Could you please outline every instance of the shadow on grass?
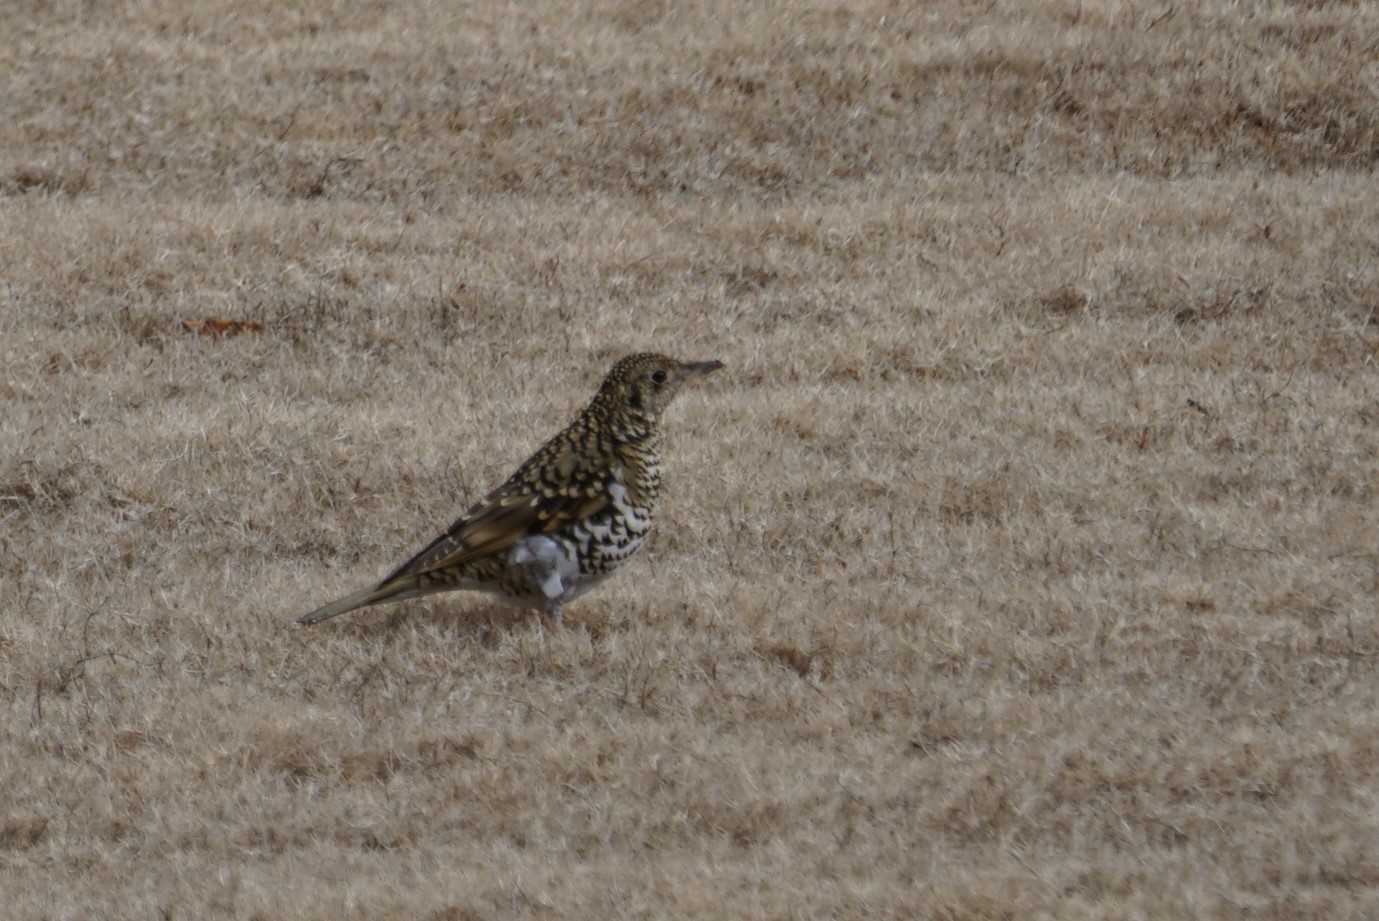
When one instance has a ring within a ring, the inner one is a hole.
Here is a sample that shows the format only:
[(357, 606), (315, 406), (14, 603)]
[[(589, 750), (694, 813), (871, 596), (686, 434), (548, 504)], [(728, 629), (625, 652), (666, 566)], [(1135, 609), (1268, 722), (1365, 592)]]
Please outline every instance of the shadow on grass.
[(360, 611), (334, 622), (303, 629), (307, 631), (342, 632), (357, 639), (390, 642), (406, 634), (406, 627), (428, 627), (457, 640), (473, 638), (486, 645), (494, 644), (504, 634), (540, 623), (539, 612), (482, 601), (467, 603), (463, 600), (449, 601), (411, 601), (390, 606)]
[(312, 631), (339, 632), (361, 641), (389, 644), (412, 635), (408, 628), (429, 628), (455, 642), (474, 641), (487, 648), (495, 647), (505, 635), (522, 630), (553, 632), (584, 631), (596, 645), (610, 632), (620, 632), (629, 628), (631, 624), (610, 617), (608, 607), (597, 604), (584, 604), (565, 612), (562, 627), (555, 627), (538, 611), (479, 600), (457, 599), (448, 601), (415, 600), (385, 607), (360, 610), (337, 620), (312, 627), (297, 628), (308, 634)]

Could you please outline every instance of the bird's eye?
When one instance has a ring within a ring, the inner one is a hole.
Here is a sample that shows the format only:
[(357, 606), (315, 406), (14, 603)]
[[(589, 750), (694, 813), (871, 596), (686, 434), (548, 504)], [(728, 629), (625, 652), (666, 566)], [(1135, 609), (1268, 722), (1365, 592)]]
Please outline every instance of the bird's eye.
[(667, 372), (663, 369), (657, 369), (650, 375), (653, 382), (657, 384), (664, 384), (667, 379)]

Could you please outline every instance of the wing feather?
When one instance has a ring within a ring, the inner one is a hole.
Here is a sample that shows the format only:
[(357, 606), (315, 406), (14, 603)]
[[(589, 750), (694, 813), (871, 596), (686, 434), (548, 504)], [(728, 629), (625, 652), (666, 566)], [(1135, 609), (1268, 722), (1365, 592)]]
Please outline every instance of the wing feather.
[(392, 572), (377, 586), (381, 589), (398, 580), (444, 570), (460, 570), (506, 554), (515, 543), (528, 535), (553, 533), (569, 523), (598, 514), (611, 504), (610, 485), (621, 480), (621, 463), (584, 415), (540, 448), (508, 480), (423, 549)]
[(378, 585), (381, 589), (396, 580), (438, 571), (463, 569), (491, 558), (504, 556), (520, 539), (533, 534), (552, 533), (568, 523), (598, 514), (612, 501), (606, 493), (600, 496), (579, 495), (574, 497), (515, 494), (494, 496), (454, 523), (446, 532), (391, 573)]

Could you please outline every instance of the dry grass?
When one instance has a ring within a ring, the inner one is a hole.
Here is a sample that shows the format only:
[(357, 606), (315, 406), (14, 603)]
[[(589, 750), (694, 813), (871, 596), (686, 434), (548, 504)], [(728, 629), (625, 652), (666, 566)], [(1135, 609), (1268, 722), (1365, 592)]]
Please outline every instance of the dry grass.
[[(1379, 915), (1379, 239), (1379, 14), (1371, 3), (1279, 3), (719, 4), (77, 3), (9, 3), (0, 32), (0, 703), (0, 883), (7, 918), (1083, 918), (1371, 918)], [(632, 570), (570, 609), (563, 634), (464, 596), (376, 611), (312, 632), (290, 618), (381, 573), (498, 479), (582, 404), (614, 355), (649, 346), (731, 367), (671, 412), (669, 487), (659, 534)]]

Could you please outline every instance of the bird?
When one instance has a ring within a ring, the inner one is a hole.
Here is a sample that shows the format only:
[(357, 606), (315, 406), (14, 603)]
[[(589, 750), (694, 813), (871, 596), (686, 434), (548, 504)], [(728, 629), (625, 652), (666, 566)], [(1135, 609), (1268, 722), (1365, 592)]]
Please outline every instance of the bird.
[(317, 608), (297, 620), (300, 625), (314, 625), (361, 608), (457, 590), (479, 591), (494, 596), (502, 602), (539, 611), (559, 628), (564, 605), (601, 582), (639, 551), (650, 532), (661, 487), (661, 415), (683, 388), (724, 367), (720, 360), (685, 362), (650, 352), (627, 355), (612, 366), (592, 400), (569, 425), (541, 446), (512, 475), (442, 533), (379, 582)]

